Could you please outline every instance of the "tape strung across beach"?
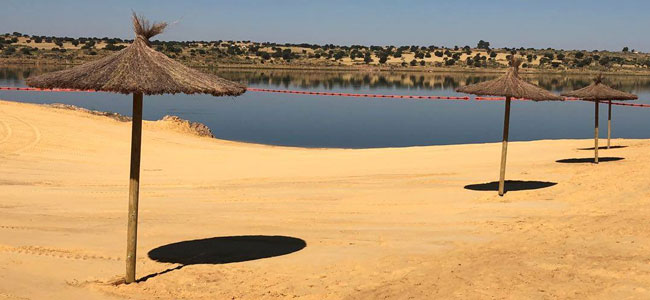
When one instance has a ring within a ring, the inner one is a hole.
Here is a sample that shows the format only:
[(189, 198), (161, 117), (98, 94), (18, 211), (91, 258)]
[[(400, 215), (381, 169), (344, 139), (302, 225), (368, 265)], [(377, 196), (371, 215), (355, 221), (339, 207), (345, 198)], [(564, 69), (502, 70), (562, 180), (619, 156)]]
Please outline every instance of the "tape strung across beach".
[(365, 98), (386, 98), (409, 99), (419, 99), (442, 100), (470, 100), (470, 97), (466, 96), (427, 96), (405, 95), (394, 95), (372, 94), (365, 94), (343, 93), (321, 92), (298, 91), (294, 90), (280, 90), (268, 89), (248, 88), (247, 91), (260, 92), (275, 93), (298, 94), (307, 95), (330, 96), (346, 97)]
[[(461, 100), (466, 101), (470, 100), (485, 101), (502, 101), (506, 99), (503, 97), (484, 97), (476, 96), (472, 98), (465, 96), (441, 96), (431, 95), (427, 96), (415, 95), (396, 95), (374, 94), (339, 93), (331, 92), (315, 92), (309, 91), (287, 90), (266, 89), (256, 88), (247, 88), (247, 91), (253, 92), (276, 93), (323, 96), (345, 97), (362, 98), (382, 98), (405, 99), (445, 100)], [(97, 92), (93, 90), (57, 89), (44, 89), (24, 87), (0, 87), (0, 90), (17, 91), (59, 92)], [(650, 108), (650, 104), (637, 104), (617, 102), (611, 102), (612, 105)], [(577, 98), (565, 97), (565, 101), (584, 101), (593, 102), (588, 100), (582, 100)], [(530, 101), (526, 99), (518, 99), (514, 98), (511, 100)]]

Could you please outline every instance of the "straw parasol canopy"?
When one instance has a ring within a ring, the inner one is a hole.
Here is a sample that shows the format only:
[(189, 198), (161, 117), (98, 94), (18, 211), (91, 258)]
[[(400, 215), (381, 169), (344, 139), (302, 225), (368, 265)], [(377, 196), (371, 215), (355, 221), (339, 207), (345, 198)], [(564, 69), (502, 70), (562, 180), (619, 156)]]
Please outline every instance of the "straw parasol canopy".
[(562, 96), (569, 97), (573, 97), (578, 98), (584, 100), (599, 101), (606, 100), (634, 100), (639, 99), (637, 95), (617, 90), (610, 87), (602, 83), (603, 79), (602, 73), (595, 77), (594, 82), (590, 85), (586, 87), (576, 90), (570, 92), (562, 93)]
[(519, 78), (518, 69), (522, 61), (512, 55), (510, 61), (510, 67), (504, 75), (496, 79), (472, 85), (461, 87), (456, 90), (458, 92), (484, 96), (506, 96), (505, 105), (504, 124), (502, 146), (499, 186), (498, 194), (503, 197), (505, 191), (505, 172), (507, 152), (507, 146), (509, 130), (509, 125), (511, 98), (520, 98), (538, 101), (554, 100), (561, 101), (565, 99), (541, 88), (533, 84), (526, 82)]
[(35, 77), (29, 78), (26, 83), (30, 86), (40, 88), (64, 88), (113, 92), (124, 94), (140, 93), (147, 95), (174, 94), (178, 93), (193, 94), (210, 94), (216, 96), (236, 96), (245, 92), (246, 86), (229, 81), (213, 75), (200, 72), (175, 61), (163, 54), (152, 49), (149, 39), (163, 32), (167, 24), (163, 23), (150, 24), (146, 19), (133, 13), (133, 25), (136, 36), (132, 44), (120, 51), (107, 57), (72, 68)]
[(216, 96), (238, 96), (246, 91), (246, 86), (208, 74), (205, 74), (176, 62), (151, 48), (149, 39), (163, 32), (167, 25), (166, 23), (149, 23), (144, 17), (133, 14), (133, 27), (136, 35), (133, 43), (121, 51), (101, 59), (76, 67), (27, 79), (28, 86), (43, 88), (64, 88), (112, 92), (126, 94), (133, 94), (133, 119), (132, 124), (128, 222), (127, 231), (126, 272), (125, 283), (135, 282), (135, 275), (137, 240), (137, 227), (139, 192), (142, 123), (143, 95), (174, 94), (178, 93), (193, 94), (210, 94)]
[(598, 163), (598, 142), (599, 136), (598, 121), (599, 105), (600, 101), (608, 101), (608, 119), (607, 148), (610, 149), (611, 133), (611, 128), (612, 100), (634, 100), (639, 99), (637, 95), (617, 90), (610, 87), (602, 83), (603, 79), (602, 73), (595, 77), (594, 82), (589, 86), (576, 90), (570, 92), (562, 93), (562, 96), (578, 98), (584, 100), (594, 101), (595, 105), (595, 120), (594, 143), (594, 163)]
[(482, 96), (502, 96), (506, 97), (527, 99), (536, 101), (555, 100), (563, 100), (563, 98), (558, 96), (535, 85), (527, 82), (520, 79), (518, 73), (519, 67), (522, 62), (520, 59), (515, 59), (513, 55), (510, 62), (510, 67), (504, 75), (496, 79), (472, 85), (461, 87), (456, 90), (458, 92)]

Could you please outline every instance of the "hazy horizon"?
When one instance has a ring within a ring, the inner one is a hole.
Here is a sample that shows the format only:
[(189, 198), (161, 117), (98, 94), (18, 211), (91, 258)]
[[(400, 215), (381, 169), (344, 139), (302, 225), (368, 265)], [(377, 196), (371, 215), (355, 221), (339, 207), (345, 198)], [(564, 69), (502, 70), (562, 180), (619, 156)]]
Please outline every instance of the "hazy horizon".
[(0, 14), (0, 33), (13, 32), (36, 35), (80, 37), (112, 37), (132, 39), (130, 19), (131, 9), (151, 19), (172, 23), (168, 30), (158, 38), (162, 40), (248, 40), (258, 42), (327, 44), (348, 45), (431, 45), (451, 47), (468, 45), (474, 47), (479, 40), (489, 41), (493, 47), (551, 48), (569, 50), (603, 50), (620, 51), (624, 46), (644, 52), (650, 52), (650, 41), (646, 37), (650, 22), (644, 15), (650, 8), (650, 3), (643, 1), (620, 1), (616, 2), (579, 0), (568, 3), (553, 0), (541, 3), (519, 0), (491, 2), (469, 0), (461, 3), (432, 3), (428, 1), (356, 1), (352, 3), (341, 0), (323, 2), (292, 0), (189, 1), (185, 2), (148, 0), (135, 3), (123, 0), (108, 2), (98, 1), (64, 0), (53, 2), (42, 0), (7, 0)]

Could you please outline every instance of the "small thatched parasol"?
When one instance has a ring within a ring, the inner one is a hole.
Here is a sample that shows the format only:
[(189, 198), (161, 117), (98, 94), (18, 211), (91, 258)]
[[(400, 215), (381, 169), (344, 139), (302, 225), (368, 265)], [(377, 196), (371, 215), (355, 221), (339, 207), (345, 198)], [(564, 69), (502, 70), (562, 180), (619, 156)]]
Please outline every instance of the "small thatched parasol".
[(27, 79), (28, 86), (43, 88), (64, 88), (103, 91), (127, 94), (133, 94), (133, 111), (128, 222), (126, 270), (125, 283), (135, 282), (135, 269), (136, 253), (141, 145), (143, 95), (155, 95), (168, 93), (209, 94), (216, 96), (237, 96), (247, 91), (245, 86), (218, 77), (214, 75), (205, 74), (185, 66), (152, 49), (148, 39), (163, 32), (167, 24), (163, 23), (150, 24), (146, 19), (133, 13), (133, 25), (136, 35), (133, 43), (124, 49), (110, 56), (76, 67)]
[(599, 74), (591, 85), (571, 92), (563, 93), (563, 96), (579, 98), (585, 100), (595, 101), (595, 126), (594, 149), (594, 163), (598, 164), (598, 156), (599, 122), (598, 118), (599, 112), (599, 101), (608, 101), (608, 133), (607, 148), (610, 149), (611, 131), (611, 122), (612, 100), (634, 100), (639, 99), (637, 95), (616, 90), (602, 83), (602, 74)]
[(484, 96), (506, 96), (505, 107), (501, 162), (500, 170), (499, 191), (500, 196), (504, 196), (505, 173), (509, 127), (511, 98), (522, 98), (535, 101), (552, 100), (564, 100), (564, 99), (535, 85), (525, 82), (518, 77), (518, 68), (521, 63), (521, 59), (516, 59), (512, 55), (510, 63), (510, 69), (502, 76), (496, 79), (472, 85), (461, 87), (456, 90), (459, 92)]

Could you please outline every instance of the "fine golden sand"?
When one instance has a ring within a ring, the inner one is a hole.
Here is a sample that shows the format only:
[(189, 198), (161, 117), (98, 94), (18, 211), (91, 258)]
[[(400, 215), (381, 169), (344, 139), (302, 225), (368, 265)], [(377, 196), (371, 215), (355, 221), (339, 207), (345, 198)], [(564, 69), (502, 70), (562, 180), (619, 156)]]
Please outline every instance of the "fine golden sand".
[[(280, 298), (325, 299), (650, 299), (650, 140), (615, 140), (614, 144), (628, 147), (601, 151), (601, 157), (620, 157), (625, 159), (597, 164), (557, 162), (562, 159), (592, 157), (591, 140), (564, 140), (510, 143), (507, 177), (513, 180), (557, 182), (548, 188), (511, 191), (499, 198), (494, 191), (470, 191), (463, 186), (494, 181), (498, 174), (500, 144), (485, 144), (353, 150), (274, 147), (224, 141), (192, 135), (156, 121), (144, 123), (137, 277), (148, 279), (132, 285), (112, 285), (124, 272), (130, 140), (130, 123), (80, 112), (0, 100), (0, 299), (257, 299)], [(197, 264), (176, 268), (179, 264), (154, 262), (146, 254), (154, 248), (181, 241), (247, 235), (284, 236), (305, 240), (306, 248), (286, 255), (227, 264)]]

